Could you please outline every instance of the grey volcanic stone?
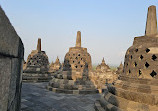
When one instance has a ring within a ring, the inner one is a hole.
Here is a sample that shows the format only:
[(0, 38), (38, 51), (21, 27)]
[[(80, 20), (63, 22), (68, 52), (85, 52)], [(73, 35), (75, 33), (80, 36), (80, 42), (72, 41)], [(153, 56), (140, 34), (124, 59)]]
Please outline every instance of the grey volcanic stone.
[(22, 78), (21, 80), (22, 68), (24, 52), (24, 49), (23, 44), (21, 40), (14, 29), (9, 20), (5, 14), (1, 7), (0, 8), (0, 111), (20, 111), (21, 95), (21, 84)]
[(157, 23), (156, 10), (156, 6), (153, 6), (153, 5), (149, 7), (148, 10), (147, 19), (146, 26), (145, 35), (149, 36), (153, 36), (153, 35), (157, 34)]

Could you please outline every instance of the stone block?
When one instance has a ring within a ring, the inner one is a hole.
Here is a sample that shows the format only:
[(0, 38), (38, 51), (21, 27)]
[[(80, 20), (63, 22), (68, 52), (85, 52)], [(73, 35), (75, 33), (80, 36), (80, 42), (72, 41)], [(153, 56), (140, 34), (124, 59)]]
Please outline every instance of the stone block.
[(7, 111), (7, 108), (9, 96), (10, 81), (11, 75), (11, 59), (6, 57), (0, 56), (0, 102), (1, 100), (0, 109), (2, 111)]
[(79, 94), (79, 90), (73, 90), (73, 94)]

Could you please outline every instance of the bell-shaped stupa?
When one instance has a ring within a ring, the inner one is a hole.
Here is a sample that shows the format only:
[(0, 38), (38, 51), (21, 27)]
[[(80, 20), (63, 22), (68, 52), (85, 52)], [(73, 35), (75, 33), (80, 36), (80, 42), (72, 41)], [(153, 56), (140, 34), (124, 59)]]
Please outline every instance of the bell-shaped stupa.
[(41, 40), (40, 38), (38, 39), (37, 50), (32, 50), (31, 55), (30, 53), (27, 59), (27, 61), (25, 65), (25, 69), (23, 71), (23, 81), (26, 82), (45, 82), (50, 80), (51, 78), (50, 74), (48, 72), (49, 68), (49, 64), (48, 57), (45, 52), (46, 51), (41, 51)]
[(60, 72), (54, 75), (53, 79), (50, 81), (48, 86), (46, 87), (51, 91), (63, 93), (76, 94), (82, 94), (97, 93), (98, 91), (93, 84), (89, 78), (89, 72), (90, 72), (92, 67), (91, 58), (90, 54), (87, 52), (87, 48), (85, 48), (81, 47), (81, 33), (79, 30), (77, 33), (76, 46), (74, 47), (69, 48), (69, 51), (70, 52), (66, 53), (63, 66), (63, 70)]
[(100, 100), (96, 101), (95, 104), (96, 111), (158, 111), (158, 89), (157, 91), (158, 85), (158, 54), (158, 43), (157, 26), (156, 7), (151, 5), (148, 9), (148, 11), (146, 27), (145, 35), (140, 37), (135, 37), (134, 40), (133, 45), (128, 49), (126, 53), (125, 58), (124, 66), (122, 74), (119, 75), (119, 79), (113, 83), (115, 84), (113, 85), (107, 85), (107, 88), (105, 88), (104, 92)]

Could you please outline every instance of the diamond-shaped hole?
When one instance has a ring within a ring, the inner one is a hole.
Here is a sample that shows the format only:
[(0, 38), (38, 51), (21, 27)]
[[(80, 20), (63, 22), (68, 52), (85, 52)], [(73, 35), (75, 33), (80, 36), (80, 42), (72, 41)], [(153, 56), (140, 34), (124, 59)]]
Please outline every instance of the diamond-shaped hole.
[(155, 60), (157, 59), (156, 55), (152, 55), (152, 60), (156, 61)]
[(131, 60), (133, 58), (132, 54), (131, 56)]
[(125, 65), (128, 66), (128, 63)]
[(147, 53), (150, 52), (150, 49), (147, 48), (146, 51)]
[(129, 73), (131, 73), (131, 70), (129, 68)]
[(135, 49), (135, 52), (138, 52), (138, 49)]
[(141, 54), (140, 59), (142, 60), (144, 58)]
[(157, 75), (157, 74), (154, 70), (149, 74), (153, 77)]
[(145, 65), (147, 69), (150, 65), (146, 62)]
[(134, 64), (135, 68), (137, 65), (136, 61)]
[(141, 70), (139, 70), (139, 77), (142, 73)]

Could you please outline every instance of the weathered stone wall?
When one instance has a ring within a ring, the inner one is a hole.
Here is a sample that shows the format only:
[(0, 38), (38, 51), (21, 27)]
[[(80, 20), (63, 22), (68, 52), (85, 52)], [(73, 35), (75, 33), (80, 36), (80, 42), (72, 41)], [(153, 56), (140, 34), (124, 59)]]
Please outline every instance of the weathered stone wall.
[(6, 16), (4, 12), (0, 6), (0, 111), (20, 111), (21, 95), (21, 76), (22, 72), (23, 56), (24, 51), (23, 44), (21, 40), (17, 34), (13, 27)]

